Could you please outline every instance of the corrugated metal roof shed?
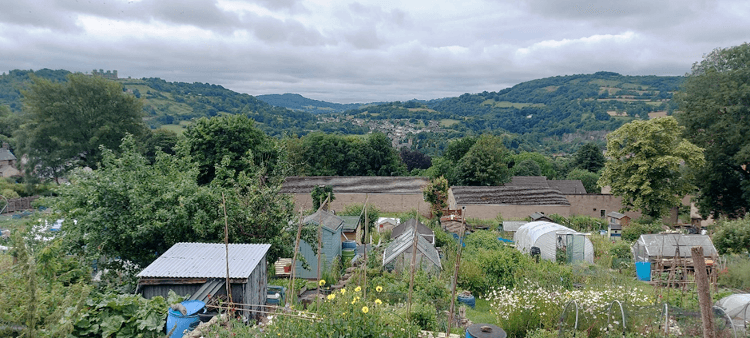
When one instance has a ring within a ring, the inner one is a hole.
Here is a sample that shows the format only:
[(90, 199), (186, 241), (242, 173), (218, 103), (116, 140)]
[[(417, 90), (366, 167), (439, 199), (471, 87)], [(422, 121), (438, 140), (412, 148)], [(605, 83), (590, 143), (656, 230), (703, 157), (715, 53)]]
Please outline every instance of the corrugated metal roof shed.
[(456, 204), (460, 205), (481, 204), (512, 205), (562, 205), (566, 206), (570, 205), (569, 201), (558, 191), (550, 188), (536, 188), (512, 186), (455, 186), (451, 188)]
[[(168, 250), (137, 275), (141, 278), (226, 278), (225, 245), (220, 243), (177, 243)], [(270, 244), (229, 244), (229, 266), (230, 278), (248, 278), (260, 261), (265, 259), (267, 252), (270, 248)]]
[[(404, 233), (389, 244), (386, 248), (383, 255), (383, 265), (386, 265), (398, 257), (398, 256), (414, 246), (414, 233), (412, 228), (408, 228)], [(417, 250), (421, 253), (438, 268), (442, 269), (440, 258), (438, 253), (434, 246), (421, 236), (417, 236)]]
[(329, 185), (333, 187), (334, 194), (345, 193), (377, 193), (400, 194), (422, 194), (422, 188), (429, 183), (429, 177), (402, 177), (380, 176), (308, 176), (304, 177), (298, 176), (286, 177), (280, 192), (283, 193), (303, 193), (307, 194), (311, 193), (312, 189), (317, 186), (325, 186)]

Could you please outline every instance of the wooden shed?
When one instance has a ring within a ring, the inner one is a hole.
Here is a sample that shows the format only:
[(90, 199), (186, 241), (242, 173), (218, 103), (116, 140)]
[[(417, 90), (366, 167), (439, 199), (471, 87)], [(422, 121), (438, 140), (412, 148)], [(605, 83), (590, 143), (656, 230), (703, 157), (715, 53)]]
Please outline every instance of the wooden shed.
[[(322, 233), (321, 262), (321, 271), (330, 266), (335, 258), (341, 255), (342, 249), (342, 236), (344, 225), (344, 219), (330, 212), (321, 209), (305, 218), (302, 223), (309, 227), (313, 227), (317, 230), (318, 226), (321, 226)], [(318, 242), (308, 243), (301, 238), (299, 245), (299, 254), (306, 262), (309, 268), (305, 268), (301, 259), (298, 259), (295, 267), (296, 271), (295, 276), (299, 278), (312, 279), (317, 279), (318, 262), (318, 258), (313, 248), (317, 251)]]
[(225, 244), (215, 243), (177, 243), (138, 274), (138, 286), (136, 291), (148, 299), (158, 296), (167, 298), (170, 290), (181, 296), (191, 295), (191, 299), (207, 302), (211, 298), (215, 298), (222, 295), (226, 297), (227, 255), (229, 263), (229, 273), (232, 301), (238, 304), (245, 304), (238, 307), (241, 314), (246, 318), (260, 318), (262, 310), (260, 306), (265, 303), (267, 288), (267, 265), (266, 256), (271, 244), (229, 244), (227, 252)]

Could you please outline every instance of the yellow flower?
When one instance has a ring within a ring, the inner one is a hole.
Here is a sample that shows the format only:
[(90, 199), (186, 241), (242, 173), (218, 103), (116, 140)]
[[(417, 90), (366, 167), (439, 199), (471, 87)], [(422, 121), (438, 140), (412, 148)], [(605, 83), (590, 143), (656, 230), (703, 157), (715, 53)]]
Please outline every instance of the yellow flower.
[(327, 297), (328, 300), (332, 300), (335, 299), (335, 294), (331, 293), (333, 294), (329, 294)]
[(380, 299), (376, 299), (375, 302), (375, 304), (379, 305), (383, 303), (382, 302)]
[(362, 307), (361, 311), (366, 314), (367, 313), (369, 312), (369, 308), (367, 306), (363, 306), (365, 307)]
[(354, 298), (351, 302), (352, 305), (356, 303), (357, 301), (356, 297), (355, 300)]
[(361, 291), (361, 287), (359, 286), (358, 285), (355, 289), (355, 292), (360, 292)]
[(346, 315), (347, 313), (348, 312), (343, 312), (342, 315)]
[(342, 295), (346, 293), (346, 289), (344, 288), (343, 287), (340, 291)]
[(382, 286), (378, 286), (377, 285), (376, 290), (379, 294), (380, 291), (381, 293), (383, 289)]
[(326, 283), (327, 282), (323, 279), (321, 279), (318, 284), (320, 285), (318, 286), (324, 286)]

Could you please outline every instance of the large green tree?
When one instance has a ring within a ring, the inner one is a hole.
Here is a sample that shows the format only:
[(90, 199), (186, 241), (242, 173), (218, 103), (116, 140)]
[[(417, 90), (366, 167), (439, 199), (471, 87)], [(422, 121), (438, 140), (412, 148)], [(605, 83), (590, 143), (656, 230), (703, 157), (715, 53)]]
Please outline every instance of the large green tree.
[(95, 168), (101, 159), (100, 145), (115, 150), (119, 145), (123, 136), (129, 133), (138, 136), (142, 135), (147, 131), (142, 119), (143, 115), (141, 102), (131, 94), (124, 93), (120, 84), (100, 77), (81, 74), (69, 74), (66, 82), (54, 82), (40, 78), (35, 78), (29, 89), (24, 92), (24, 117), (25, 121), (16, 137), (21, 146), (21, 152), (28, 155), (28, 171), (36, 171), (39, 175), (57, 178), (71, 167), (79, 165)]
[(696, 201), (703, 216), (711, 214), (715, 217), (725, 215), (732, 218), (741, 217), (750, 210), (750, 44), (745, 43), (734, 47), (717, 49), (705, 56), (702, 61), (693, 65), (692, 71), (688, 76), (681, 91), (676, 95), (681, 111), (674, 114), (684, 128), (684, 136), (698, 146), (705, 148), (706, 165), (697, 171), (695, 183), (699, 188)]
[(501, 185), (510, 181), (511, 176), (511, 172), (508, 165), (511, 159), (511, 153), (504, 147), (501, 137), (485, 134), (480, 137), (477, 141), (460, 160), (456, 168), (456, 179), (458, 185), (477, 186), (492, 186)]
[(307, 174), (315, 176), (398, 176), (406, 173), (406, 168), (397, 151), (392, 147), (389, 139), (383, 133), (373, 133), (365, 138), (332, 134), (312, 133), (302, 138), (301, 159), (306, 163), (302, 166), (307, 170)]
[(682, 197), (694, 191), (695, 187), (690, 181), (689, 168), (698, 168), (705, 164), (702, 149), (682, 138), (682, 129), (672, 116), (645, 121), (637, 120), (624, 125), (607, 136), (607, 155), (609, 159), (606, 163), (598, 182), (598, 186), (610, 186), (613, 195), (621, 196), (626, 210), (639, 209), (644, 214), (654, 218), (659, 218), (668, 213), (671, 208), (679, 205)]
[(513, 169), (517, 171), (516, 166), (527, 160), (531, 160), (535, 162), (540, 170), (540, 174), (550, 179), (555, 179), (557, 175), (552, 162), (551, 159), (538, 152), (522, 152), (513, 156), (515, 164)]
[(606, 160), (599, 146), (592, 142), (589, 142), (580, 147), (576, 153), (572, 163), (573, 168), (583, 169), (594, 173), (598, 172), (603, 167)]
[(227, 156), (229, 160), (228, 166), (237, 173), (248, 170), (253, 166), (265, 165), (273, 169), (278, 158), (278, 153), (274, 140), (256, 127), (254, 121), (243, 115), (226, 115), (209, 118), (200, 118), (184, 132), (184, 141), (179, 145), (182, 156), (189, 155), (199, 165), (200, 171), (197, 179), (200, 184), (209, 184), (216, 175), (216, 166)]
[(147, 265), (175, 243), (187, 241), (222, 242), (224, 238), (224, 211), (222, 205), (225, 199), (229, 230), (229, 240), (233, 243), (270, 243), (269, 261), (274, 261), (290, 249), (291, 237), (282, 230), (293, 218), (292, 202), (288, 196), (279, 193), (281, 178), (267, 177), (263, 167), (237, 173), (230, 165), (229, 155), (217, 165), (217, 178), (209, 185), (198, 185), (199, 165), (186, 159), (159, 152), (153, 165), (139, 152), (133, 137), (125, 137), (119, 155), (105, 148), (101, 167), (92, 171), (77, 170), (72, 173), (71, 184), (59, 186), (55, 209), (60, 211), (67, 221), (63, 226), (68, 249), (88, 257), (117, 257), (141, 266)]

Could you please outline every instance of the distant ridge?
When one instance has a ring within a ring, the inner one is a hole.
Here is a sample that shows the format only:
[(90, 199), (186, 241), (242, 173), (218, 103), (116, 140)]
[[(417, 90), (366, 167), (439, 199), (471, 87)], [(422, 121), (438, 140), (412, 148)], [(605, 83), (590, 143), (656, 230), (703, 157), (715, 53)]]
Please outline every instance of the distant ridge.
[(255, 96), (256, 98), (273, 106), (296, 110), (305, 111), (313, 114), (320, 113), (341, 112), (352, 109), (358, 109), (367, 105), (359, 103), (345, 104), (334, 103), (311, 99), (305, 97), (299, 94), (289, 93), (283, 94), (268, 94)]

